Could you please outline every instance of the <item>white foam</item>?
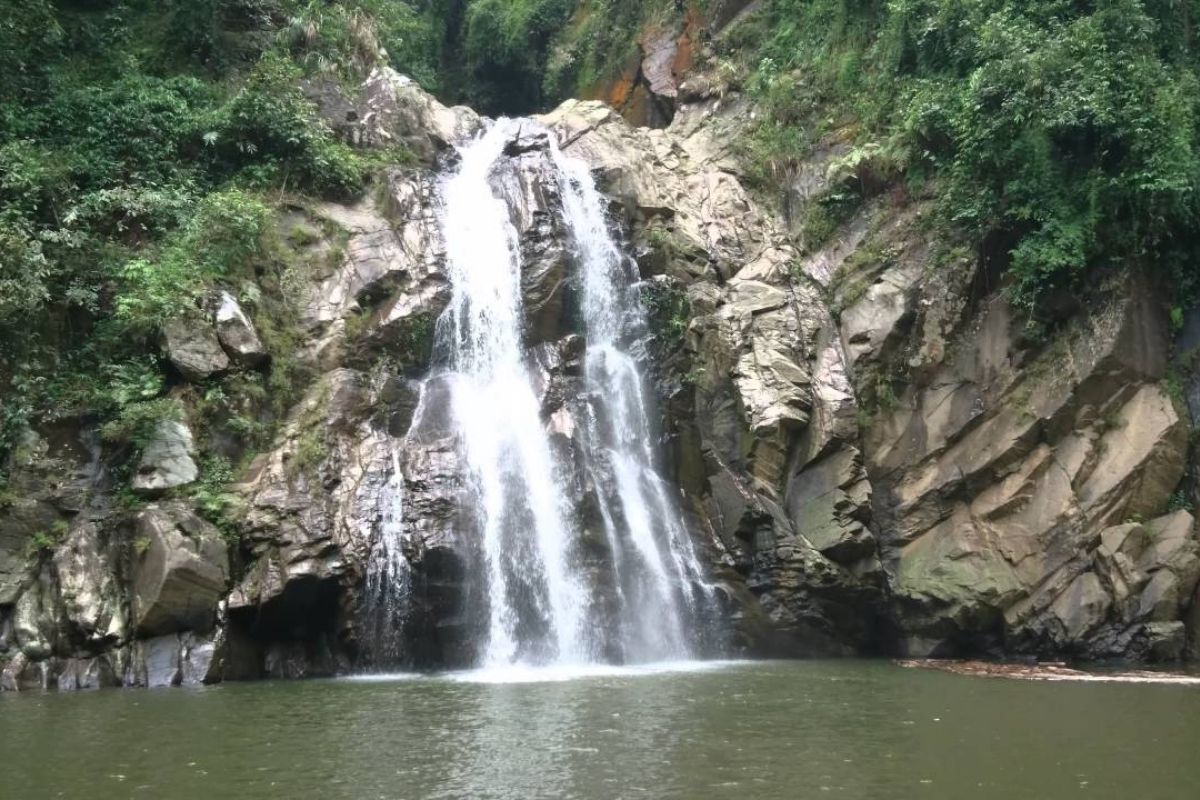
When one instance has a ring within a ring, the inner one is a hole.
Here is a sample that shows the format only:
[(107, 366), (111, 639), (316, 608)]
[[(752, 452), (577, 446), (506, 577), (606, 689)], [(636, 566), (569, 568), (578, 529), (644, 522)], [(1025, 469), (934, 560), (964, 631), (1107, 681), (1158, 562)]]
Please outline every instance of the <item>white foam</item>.
[(491, 684), (549, 683), (602, 678), (633, 678), (668, 674), (709, 672), (747, 663), (743, 661), (688, 661), (666, 661), (629, 665), (614, 665), (594, 663), (576, 664), (555, 664), (543, 666), (514, 665), (446, 673), (442, 677), (453, 682)]
[(391, 672), (389, 673), (366, 673), (339, 677), (337, 680), (343, 680), (352, 682), (375, 683), (405, 682), (426, 679), (428, 675), (415, 672)]
[(636, 678), (669, 674), (710, 672), (755, 663), (742, 660), (714, 660), (710, 661), (665, 661), (631, 665), (612, 665), (596, 663), (556, 664), (537, 666), (518, 664), (441, 673), (422, 673), (412, 672), (367, 674), (348, 676), (342, 680), (370, 683), (405, 682), (417, 680), (442, 681), (470, 684), (517, 684), (556, 683), (604, 678)]

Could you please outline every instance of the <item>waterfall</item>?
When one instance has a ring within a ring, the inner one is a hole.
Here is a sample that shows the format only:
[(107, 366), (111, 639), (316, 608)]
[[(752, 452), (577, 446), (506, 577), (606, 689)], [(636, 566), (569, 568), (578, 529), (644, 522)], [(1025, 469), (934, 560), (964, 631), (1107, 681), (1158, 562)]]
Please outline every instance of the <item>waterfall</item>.
[(656, 462), (654, 429), (643, 375), (622, 344), (645, 328), (644, 310), (635, 286), (639, 278), (636, 264), (622, 253), (609, 230), (602, 200), (586, 163), (566, 157), (554, 145), (550, 150), (559, 176), (565, 218), (574, 243), (582, 277), (582, 312), (587, 339), (586, 376), (590, 408), (584, 452), (594, 473), (602, 464), (611, 464), (611, 479), (597, 482), (614, 486), (616, 491), (601, 493), (606, 533), (613, 554), (612, 565), (621, 600), (619, 621), (626, 656), (636, 660), (688, 657), (693, 653), (688, 630), (698, 626), (700, 609), (691, 587), (699, 587), (703, 602), (709, 592), (689, 534), (675, 499), (676, 491), (664, 481)]
[[(646, 329), (638, 294), (636, 266), (622, 252), (607, 226), (603, 201), (584, 163), (564, 156), (550, 140), (546, 161), (569, 242), (571, 279), (579, 297), (578, 320), (586, 343), (581, 384), (584, 397), (572, 399), (580, 420), (579, 459), (595, 494), (608, 552), (601, 586), (594, 561), (584, 555), (581, 513), (567, 483), (572, 470), (548, 433), (525, 336), (520, 235), (496, 179), (507, 145), (531, 129), (545, 136), (546, 130), (531, 120), (499, 120), (480, 136), (459, 149), (458, 165), (441, 179), (439, 218), (452, 294), (437, 326), (437, 362), (449, 389), (449, 411), (462, 459), (465, 485), (460, 509), (478, 549), (477, 585), (487, 598), (480, 622), (480, 666), (582, 664), (603, 660), (642, 661), (690, 658), (709, 592), (677, 501), (678, 491), (665, 481), (657, 468), (651, 398), (629, 344)], [(384, 546), (392, 522), (385, 519), (376, 546), (379, 567), (368, 578), (410, 580), (390, 558), (401, 551), (395, 543)], [(397, 491), (389, 514), (402, 514), (403, 492)]]
[[(366, 650), (368, 657), (377, 664), (397, 661), (403, 648), (403, 631), (412, 589), (411, 567), (404, 553), (404, 477), (401, 465), (401, 455), (411, 436), (411, 432), (392, 448), (390, 455), (390, 470), (381, 491), (380, 505), (383, 515), (367, 561), (366, 578), (366, 594), (367, 622), (370, 640)], [(423, 415), (426, 394), (422, 383), (413, 418), (412, 429), (416, 429)]]
[(494, 193), (490, 180), (492, 170), (506, 143), (518, 133), (520, 123), (501, 119), (477, 142), (462, 150), (459, 170), (444, 181), (442, 228), (453, 295), (442, 321), (450, 331), (453, 411), (460, 430), (470, 479), (469, 502), (479, 514), (488, 581), (489, 623), (484, 665), (507, 664), (517, 660), (572, 662), (590, 660), (584, 631), (586, 596), (580, 577), (572, 568), (570, 512), (565, 504), (522, 344), (521, 266), (518, 235), (505, 202)]
[(404, 483), (401, 469), (399, 447), (391, 452), (391, 471), (381, 491), (381, 506), (384, 512), (377, 537), (368, 556), (366, 575), (366, 594), (371, 657), (378, 661), (395, 660), (401, 649), (402, 627), (411, 589), (411, 569), (403, 551), (402, 525), (404, 506)]

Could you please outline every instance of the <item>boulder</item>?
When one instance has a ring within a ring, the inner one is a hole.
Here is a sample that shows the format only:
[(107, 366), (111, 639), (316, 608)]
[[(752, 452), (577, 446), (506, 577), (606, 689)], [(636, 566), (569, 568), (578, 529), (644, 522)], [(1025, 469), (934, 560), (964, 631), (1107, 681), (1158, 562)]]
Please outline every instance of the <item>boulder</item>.
[(200, 473), (194, 460), (195, 448), (190, 428), (182, 422), (174, 420), (164, 420), (159, 422), (150, 441), (143, 450), (132, 484), (134, 491), (148, 497), (158, 496), (167, 490), (187, 485), (195, 481)]
[(211, 323), (207, 319), (186, 317), (170, 321), (163, 327), (163, 345), (168, 358), (184, 378), (190, 381), (199, 382), (229, 369), (230, 362)]
[(220, 344), (233, 361), (243, 366), (251, 367), (261, 365), (267, 358), (268, 354), (254, 326), (234, 297), (228, 291), (220, 291), (214, 299), (213, 315), (218, 339)]
[(227, 548), (216, 528), (198, 517), (183, 504), (152, 505), (139, 513), (134, 521), (135, 553), (132, 587), (132, 605), (133, 623), (140, 636), (155, 636), (187, 630), (209, 630), (214, 623), (217, 605), (227, 588), (229, 566)]
[(449, 107), (444, 106), (412, 80), (388, 67), (374, 69), (363, 85), (361, 99), (356, 110), (356, 128), (351, 135), (353, 142), (365, 146), (382, 147), (399, 144), (407, 147), (420, 158), (429, 162), (442, 151), (470, 137), (482, 127), (482, 120), (470, 109), (461, 106)]

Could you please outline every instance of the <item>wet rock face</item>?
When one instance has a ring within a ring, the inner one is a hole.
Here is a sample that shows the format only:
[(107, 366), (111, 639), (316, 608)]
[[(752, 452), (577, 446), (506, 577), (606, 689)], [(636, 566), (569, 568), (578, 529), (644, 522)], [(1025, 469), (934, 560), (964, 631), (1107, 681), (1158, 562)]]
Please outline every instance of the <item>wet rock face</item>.
[[(1200, 658), (1200, 546), (1188, 500), (1200, 500), (1188, 442), (1195, 401), (1200, 372), (1184, 355), (1200, 342), (1200, 321), (1187, 319), (1168, 380), (1168, 331), (1160, 297), (1134, 270), (1116, 270), (1034, 342), (1000, 292), (984, 290), (971, 261), (934, 258), (920, 222), (923, 204), (880, 197), (869, 202), (829, 244), (808, 252), (744, 190), (732, 152), (740, 102), (676, 84), (674, 123), (662, 130), (635, 129), (602, 104), (569, 102), (542, 119), (563, 151), (592, 165), (642, 272), (649, 325), (631, 350), (644, 356), (662, 410), (660, 450), (686, 501), (686, 513), (733, 626), (732, 647), (746, 652), (806, 655), (900, 652), (915, 655), (1009, 654), (1153, 660)], [(236, 486), (243, 546), (235, 554), (185, 500), (199, 473), (192, 432), (184, 422), (164, 422), (142, 454), (132, 486), (149, 505), (129, 514), (113, 506), (97, 437), (81, 430), (30, 432), (8, 467), (10, 494), (0, 509), (0, 690), (85, 689), (114, 685), (171, 686), (263, 677), (303, 677), (385, 666), (445, 667), (472, 664), (480, 637), (479, 542), (461, 499), (466, 481), (445, 378), (430, 377), (436, 321), (450, 299), (433, 169), (390, 169), (378, 192), (354, 205), (324, 204), (296, 213), (315, 228), (322, 260), (300, 292), (297, 361), (315, 377)], [(614, 591), (603, 576), (605, 464), (590, 471), (577, 458), (594, 404), (583, 389), (584, 342), (574, 329), (578, 293), (546, 134), (533, 127), (510, 140), (492, 188), (509, 202), (521, 249), (525, 333), (545, 425), (560, 456), (601, 608)], [(341, 96), (339, 132), (364, 147), (403, 142), (429, 164), (449, 159), (448, 145), (480, 125), (473, 113), (444, 107), (392, 72), (381, 69), (357, 97)], [(191, 320), (163, 330), (164, 351), (184, 381), (197, 382), (236, 368), (271, 369), (259, 332), (236, 298), (222, 292)], [(399, 503), (408, 579), (402, 612), (371, 617), (366, 592), (372, 550)], [(799, 205), (819, 190), (837, 146), (820, 148), (788, 195)], [(668, 95), (663, 49), (647, 72)]]
[[(350, 361), (362, 366), (385, 350), (406, 369), (423, 368), (428, 361), (432, 340), (432, 324), (449, 299), (449, 285), (443, 270), (444, 248), (436, 222), (436, 177), (428, 171), (394, 170), (387, 174), (387, 190), (382, 198), (369, 198), (352, 207), (326, 203), (315, 210), (325, 223), (339, 229), (346, 238), (342, 257), (308, 286), (302, 303), (300, 324), (306, 334), (305, 354), (325, 372)], [(353, 320), (363, 328), (353, 337), (347, 335), (347, 325)]]
[(562, 200), (553, 167), (549, 160), (549, 138), (543, 131), (532, 131), (518, 136), (504, 148), (507, 158), (493, 179), (498, 192), (508, 203), (519, 236), (522, 260), (521, 290), (529, 345), (553, 340), (563, 334), (571, 288), (569, 284), (570, 243), (562, 222)]

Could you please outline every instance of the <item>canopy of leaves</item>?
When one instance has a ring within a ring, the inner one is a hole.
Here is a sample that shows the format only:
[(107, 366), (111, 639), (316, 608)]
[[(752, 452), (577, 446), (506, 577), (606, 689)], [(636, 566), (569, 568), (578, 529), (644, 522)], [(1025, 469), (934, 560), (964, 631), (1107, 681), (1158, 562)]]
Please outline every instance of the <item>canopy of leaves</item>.
[(1032, 310), (1049, 290), (1071, 286), (1091, 269), (1126, 261), (1158, 265), (1181, 286), (1195, 282), (1200, 145), (1196, 115), (1200, 96), (1193, 28), (1196, 0), (1095, 0), (893, 0), (880, 4), (850, 0), (770, 0), (756, 25), (746, 27), (733, 46), (754, 60), (749, 85), (768, 111), (752, 145), (760, 164), (775, 168), (795, 160), (832, 124), (858, 126), (860, 144), (873, 144), (915, 179), (937, 175), (945, 220), (977, 238), (1005, 242), (1012, 296)]

